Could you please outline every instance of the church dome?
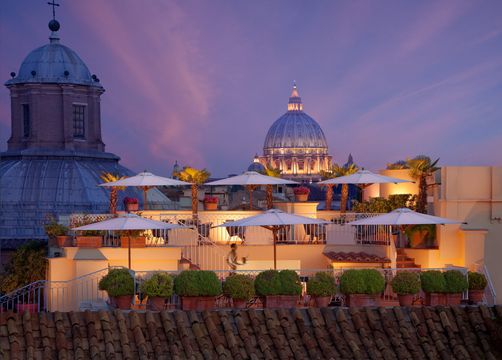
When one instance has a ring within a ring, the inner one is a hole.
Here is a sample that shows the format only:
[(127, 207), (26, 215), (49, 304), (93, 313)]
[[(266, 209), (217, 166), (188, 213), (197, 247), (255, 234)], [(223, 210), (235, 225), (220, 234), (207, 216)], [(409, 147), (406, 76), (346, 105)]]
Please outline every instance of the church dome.
[(34, 50), (29, 53), (22, 63), (18, 74), (5, 83), (7, 86), (12, 84), (35, 83), (55, 83), (84, 85), (101, 87), (99, 80), (96, 76), (92, 76), (88, 68), (75, 51), (59, 43), (59, 37), (54, 31), (50, 37), (50, 43)]
[(295, 83), (290, 99), (289, 97), (288, 111), (272, 124), (265, 139), (264, 148), (265, 155), (275, 152), (274, 149), (283, 149), (292, 148), (307, 152), (311, 149), (315, 149), (315, 152), (324, 154), (327, 153), (327, 142), (324, 134), (321, 128), (317, 122), (303, 111), (303, 105)]

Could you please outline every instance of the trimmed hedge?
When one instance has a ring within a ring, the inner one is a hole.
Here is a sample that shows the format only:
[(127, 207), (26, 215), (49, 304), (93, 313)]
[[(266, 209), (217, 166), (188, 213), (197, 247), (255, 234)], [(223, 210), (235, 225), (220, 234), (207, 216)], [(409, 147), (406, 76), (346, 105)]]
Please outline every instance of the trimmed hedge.
[(446, 285), (445, 290), (446, 293), (460, 293), (466, 291), (468, 288), (468, 282), (464, 274), (457, 270), (449, 270), (444, 272), (444, 276)]
[(481, 273), (475, 272), (469, 272), (468, 275), (468, 284), (469, 290), (483, 290), (485, 289), (487, 285), (487, 281), (485, 275)]
[(444, 275), (441, 271), (435, 270), (426, 271), (421, 273), (420, 278), (423, 291), (427, 293), (442, 293), (446, 292), (446, 281)]
[(344, 271), (340, 279), (340, 286), (342, 294), (369, 294), (371, 295), (378, 294), (384, 291), (385, 285), (385, 280), (381, 274), (376, 269), (359, 269), (361, 270), (352, 269), (350, 270)]
[(134, 280), (130, 273), (128, 269), (111, 269), (99, 282), (99, 289), (102, 290), (107, 291), (108, 295), (114, 297), (119, 296), (130, 295), (134, 295), (135, 292), (134, 287)]
[(312, 277), (308, 279), (307, 286), (307, 294), (320, 297), (325, 296), (331, 296), (335, 294), (337, 288), (335, 278), (331, 273), (325, 272), (318, 272)]
[(222, 295), (222, 287), (220, 281), (214, 272), (201, 270), (185, 270), (175, 277), (174, 282), (174, 290), (177, 295), (182, 296), (187, 296), (198, 297), (196, 296), (207, 297)]
[(284, 270), (280, 271), (274, 270), (267, 270), (258, 274), (255, 280), (255, 289), (257, 294), (261, 296), (286, 295), (300, 295), (302, 290), (301, 282), (297, 273), (291, 270)]
[(239, 274), (232, 274), (227, 278), (223, 284), (223, 292), (225, 295), (237, 300), (248, 300), (253, 297), (255, 293), (254, 284), (254, 280), (251, 276)]
[(173, 277), (168, 274), (159, 272), (154, 274), (148, 279), (147, 279), (142, 283), (140, 288), (141, 292), (149, 297), (159, 297), (166, 298), (170, 297), (173, 293)]
[(421, 285), (419, 274), (415, 272), (409, 271), (399, 271), (393, 279), (391, 284), (394, 292), (399, 295), (417, 294), (420, 291)]

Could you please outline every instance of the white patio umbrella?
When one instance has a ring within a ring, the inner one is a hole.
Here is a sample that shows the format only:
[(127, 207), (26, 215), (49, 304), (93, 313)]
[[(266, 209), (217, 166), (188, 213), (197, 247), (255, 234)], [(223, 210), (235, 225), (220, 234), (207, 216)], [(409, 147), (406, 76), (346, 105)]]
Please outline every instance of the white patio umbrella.
[[(141, 230), (167, 230), (185, 228), (185, 227), (181, 225), (162, 222), (144, 218), (134, 214), (125, 214), (125, 215), (95, 223), (74, 228), (71, 230), (80, 231), (92, 230), (105, 231), (124, 231), (130, 236), (130, 231)], [(128, 247), (128, 265), (131, 269), (131, 242), (129, 238)]]
[(419, 213), (407, 208), (398, 208), (389, 213), (373, 217), (365, 218), (347, 223), (350, 225), (395, 225), (400, 227), (401, 236), (405, 227), (411, 225), (428, 225), (465, 224), (465, 222)]
[(321, 184), (355, 184), (360, 185), (363, 187), (371, 184), (382, 183), (399, 183), (412, 182), (414, 181), (379, 175), (381, 174), (376, 174), (368, 170), (359, 170), (355, 173), (350, 175), (338, 177), (318, 182)]
[(180, 186), (191, 185), (190, 183), (170, 178), (163, 177), (157, 176), (149, 172), (145, 171), (133, 176), (113, 182), (105, 183), (98, 185), (104, 187), (138, 187), (142, 188), (144, 196), (144, 209), (147, 210), (147, 191), (153, 187), (158, 186)]
[(273, 185), (294, 184), (298, 184), (297, 182), (281, 178), (264, 175), (254, 171), (247, 171), (240, 175), (234, 176), (227, 178), (206, 183), (205, 185), (215, 186), (234, 185), (240, 185), (245, 186), (249, 192), (250, 200), (250, 208), (252, 208), (252, 193), (256, 188), (257, 186), (264, 185)]
[(249, 217), (234, 221), (227, 222), (223, 224), (214, 227), (241, 226), (260, 226), (272, 231), (273, 235), (274, 263), (274, 269), (276, 269), (276, 250), (277, 234), (280, 229), (289, 225), (308, 224), (320, 225), (330, 223), (326, 221), (283, 212), (283, 211), (276, 209), (271, 209), (261, 214)]

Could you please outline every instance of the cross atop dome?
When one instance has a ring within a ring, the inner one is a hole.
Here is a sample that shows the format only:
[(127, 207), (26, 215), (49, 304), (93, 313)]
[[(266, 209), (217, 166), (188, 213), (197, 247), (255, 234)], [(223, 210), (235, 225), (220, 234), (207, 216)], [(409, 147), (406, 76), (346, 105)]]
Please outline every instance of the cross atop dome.
[(293, 86), (293, 88), (291, 94), (289, 98), (288, 107), (288, 111), (303, 111), (303, 105), (297, 88), (296, 81), (294, 81)]

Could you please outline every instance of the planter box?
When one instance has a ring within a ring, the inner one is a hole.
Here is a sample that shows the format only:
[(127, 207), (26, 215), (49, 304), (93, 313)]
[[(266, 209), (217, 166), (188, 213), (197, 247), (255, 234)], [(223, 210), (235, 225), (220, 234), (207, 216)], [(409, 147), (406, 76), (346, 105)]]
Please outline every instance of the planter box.
[(442, 293), (425, 293), (425, 305), (429, 306), (446, 305), (446, 295)]
[(89, 248), (98, 248), (102, 247), (103, 237), (101, 236), (76, 236), (76, 247)]
[(346, 306), (353, 307), (370, 307), (379, 306), (379, 301), (380, 295), (360, 294), (349, 294), (351, 295), (346, 295)]
[(450, 305), (457, 306), (461, 304), (462, 293), (447, 293), (446, 296), (446, 305)]
[(469, 293), (469, 299), (473, 304), (477, 304), (482, 302), (483, 300), (484, 290), (469, 290), (468, 295)]
[(320, 308), (327, 307), (328, 307), (331, 302), (331, 296), (317, 296), (313, 297), (315, 305)]
[(145, 248), (146, 238), (144, 237), (135, 237), (121, 236), (121, 247), (124, 248), (128, 248), (129, 246), (129, 241), (131, 244), (131, 248)]
[(215, 308), (216, 297), (193, 297), (181, 296), (181, 306), (182, 310), (195, 310), (200, 311), (211, 310)]
[(57, 236), (56, 238), (56, 242), (58, 247), (69, 247), (73, 246), (73, 238), (70, 236)]
[(237, 309), (245, 309), (247, 305), (247, 300), (237, 299), (232, 299), (233, 307)]
[(218, 206), (218, 203), (212, 203), (204, 202), (204, 209), (207, 210), (217, 210)]
[(135, 204), (125, 204), (125, 209), (127, 212), (131, 212), (138, 211), (139, 209), (139, 204), (137, 203)]
[(308, 200), (308, 198), (309, 194), (295, 194), (295, 200), (298, 202), (304, 202)]
[(413, 294), (409, 294), (399, 295), (399, 294), (397, 295), (399, 302), (400, 306), (412, 306), (413, 304), (413, 299), (415, 295)]
[(166, 299), (162, 297), (148, 297), (147, 304), (148, 309), (151, 310), (156, 311), (160, 311), (164, 310), (165, 306)]
[(110, 297), (110, 304), (115, 307), (121, 310), (128, 310), (132, 307), (131, 306), (133, 295), (124, 295), (122, 296)]
[(263, 304), (264, 308), (295, 308), (297, 304), (299, 296), (295, 295), (274, 295), (272, 296), (266, 296), (265, 295)]

